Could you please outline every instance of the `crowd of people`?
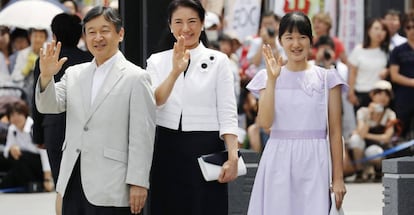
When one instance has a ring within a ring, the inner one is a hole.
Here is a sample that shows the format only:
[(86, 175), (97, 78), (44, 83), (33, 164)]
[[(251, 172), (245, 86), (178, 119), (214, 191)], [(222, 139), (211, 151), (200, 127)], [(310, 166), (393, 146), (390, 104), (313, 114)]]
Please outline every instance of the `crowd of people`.
[[(382, 17), (371, 18), (366, 21), (363, 41), (347, 53), (340, 39), (330, 35), (333, 20), (327, 12), (320, 12), (314, 15), (311, 20), (313, 31), (312, 46), (308, 58), (308, 62), (327, 69), (335, 68), (343, 79), (347, 81), (349, 89), (342, 91), (342, 129), (346, 148), (344, 157), (352, 161), (344, 163), (347, 170), (346, 176), (355, 175), (355, 182), (372, 181), (379, 181), (381, 177), (381, 160), (388, 157), (395, 157), (413, 154), (413, 149), (409, 148), (397, 153), (368, 161), (364, 159), (374, 155), (378, 155), (402, 142), (413, 139), (414, 123), (414, 110), (410, 96), (410, 92), (414, 92), (413, 81), (414, 75), (409, 71), (410, 63), (414, 58), (408, 53), (411, 49), (410, 40), (412, 26), (414, 18), (414, 13), (401, 14), (398, 10), (391, 9)], [(282, 57), (283, 65), (287, 62), (286, 50), (281, 46), (278, 35), (281, 18), (272, 12), (264, 12), (261, 17), (259, 30), (253, 39), (243, 40), (231, 34), (227, 34), (218, 30), (218, 41), (229, 41), (229, 38), (233, 38), (233, 54), (228, 54), (234, 62), (238, 62), (240, 85), (238, 101), (239, 126), (246, 130), (246, 138), (240, 143), (242, 147), (251, 149), (259, 153), (263, 152), (269, 137), (270, 128), (265, 128), (257, 123), (257, 116), (259, 108), (258, 96), (254, 96), (250, 91), (246, 89), (246, 85), (258, 72), (266, 67), (261, 48), (263, 44), (269, 44), (274, 55)], [(378, 92), (385, 92), (388, 101), (374, 101)], [(378, 125), (386, 126), (374, 132), (369, 129), (362, 132), (361, 128), (367, 126), (372, 128)], [(377, 110), (382, 110), (377, 114), (371, 106), (378, 106)], [(355, 144), (356, 136), (360, 136), (359, 144)], [(367, 144), (361, 144), (367, 140)], [(223, 22), (217, 25), (222, 26)]]
[[(1, 129), (5, 130), (0, 158), (0, 172), (6, 173), (0, 178), (0, 189), (18, 187), (39, 183), (45, 191), (57, 190), (56, 214), (136, 214), (141, 212), (150, 189), (151, 193), (150, 214), (228, 214), (227, 183), (237, 178), (238, 149), (246, 148), (262, 154), (249, 205), (249, 214), (270, 214), (264, 211), (282, 211), (286, 214), (302, 214), (309, 210), (319, 214), (327, 214), (329, 209), (328, 192), (329, 177), (332, 177), (332, 190), (340, 207), (346, 192), (344, 181), (346, 176), (354, 175), (354, 182), (381, 181), (381, 160), (387, 157), (367, 159), (414, 137), (414, 73), (410, 70), (414, 65), (414, 13), (402, 14), (395, 10), (389, 10), (384, 16), (368, 20), (365, 26), (364, 39), (347, 54), (340, 38), (330, 35), (333, 20), (327, 12), (316, 13), (311, 19), (301, 12), (292, 12), (281, 17), (271, 12), (262, 12), (260, 26), (254, 37), (247, 39), (223, 31), (223, 11), (209, 1), (187, 0), (175, 0), (170, 3), (167, 11), (170, 34), (162, 41), (170, 41), (149, 57), (145, 70), (128, 61), (119, 50), (119, 45), (124, 39), (125, 30), (116, 9), (99, 6), (91, 8), (83, 15), (74, 1), (62, 1), (72, 12), (57, 15), (51, 22), (51, 36), (47, 29), (22, 29), (0, 26), (0, 97), (8, 97), (1, 106)], [(197, 162), (197, 156), (227, 150), (228, 156), (217, 181), (206, 182), (203, 178)], [(413, 150), (409, 148), (391, 156), (413, 155)], [(18, 90), (18, 98), (6, 94), (12, 90)], [(328, 177), (328, 159), (332, 164), (332, 175)], [(302, 190), (310, 190), (312, 195), (303, 195)]]

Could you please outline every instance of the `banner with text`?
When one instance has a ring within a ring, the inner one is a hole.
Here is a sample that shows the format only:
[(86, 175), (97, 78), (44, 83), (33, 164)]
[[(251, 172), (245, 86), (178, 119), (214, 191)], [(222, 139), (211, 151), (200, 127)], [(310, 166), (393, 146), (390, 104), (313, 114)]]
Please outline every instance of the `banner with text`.
[(261, 0), (228, 0), (225, 5), (224, 14), (224, 33), (236, 35), (242, 43), (244, 41), (248, 38), (253, 36), (257, 34), (259, 27), (261, 7)]
[(357, 44), (361, 44), (363, 40), (364, 32), (364, 1), (356, 0), (340, 0), (340, 7), (338, 31), (338, 36), (344, 44), (346, 51), (349, 54)]

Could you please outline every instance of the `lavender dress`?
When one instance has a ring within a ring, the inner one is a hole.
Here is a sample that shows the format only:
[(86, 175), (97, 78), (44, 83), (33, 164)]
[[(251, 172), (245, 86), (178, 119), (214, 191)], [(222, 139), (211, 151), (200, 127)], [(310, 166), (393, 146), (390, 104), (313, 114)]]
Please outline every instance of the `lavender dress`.
[[(325, 90), (325, 72), (327, 72), (327, 81), (329, 90), (338, 85), (346, 85), (336, 70), (326, 70), (317, 66), (312, 66), (304, 71), (295, 72), (289, 71), (286, 67), (282, 67), (281, 73), (276, 82), (275, 99), (275, 114), (270, 136), (262, 156), (256, 176), (249, 205), (248, 215), (321, 215), (328, 214), (329, 200), (328, 156), (326, 138), (326, 113)], [(260, 90), (266, 88), (267, 71), (261, 70), (250, 82), (247, 87), (253, 94), (258, 94)]]

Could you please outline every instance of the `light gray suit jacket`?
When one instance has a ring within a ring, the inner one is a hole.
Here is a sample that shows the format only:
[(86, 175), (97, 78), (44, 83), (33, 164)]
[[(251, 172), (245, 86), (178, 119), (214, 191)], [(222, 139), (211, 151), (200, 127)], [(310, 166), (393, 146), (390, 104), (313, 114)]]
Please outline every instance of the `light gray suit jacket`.
[(117, 58), (100, 89), (93, 103), (91, 104), (91, 94), (94, 66), (91, 62), (69, 67), (59, 83), (54, 83), (53, 78), (44, 91), (40, 93), (40, 82), (38, 81), (36, 88), (36, 104), (40, 113), (54, 113), (67, 112), (66, 133), (65, 141), (62, 148), (63, 154), (57, 186), (57, 191), (64, 195), (68, 182), (77, 159), (80, 154), (82, 184), (86, 198), (94, 205), (124, 207), (129, 206), (129, 184), (141, 186), (149, 188), (149, 173), (151, 168), (155, 130), (155, 102), (151, 86), (150, 76), (146, 71), (126, 60), (122, 54), (118, 54)]

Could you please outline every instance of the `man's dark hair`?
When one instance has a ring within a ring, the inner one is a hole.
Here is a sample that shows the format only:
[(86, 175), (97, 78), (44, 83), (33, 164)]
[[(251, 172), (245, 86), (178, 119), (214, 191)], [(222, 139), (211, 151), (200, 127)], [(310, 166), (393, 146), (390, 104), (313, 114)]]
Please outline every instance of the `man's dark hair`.
[(29, 31), (29, 38), (30, 36), (33, 32), (40, 32), (44, 33), (45, 37), (48, 38), (48, 31), (45, 29), (34, 28), (30, 28)]
[(399, 10), (394, 9), (391, 9), (387, 10), (383, 17), (384, 19), (385, 17), (385, 16), (389, 15), (394, 16), (398, 16), (400, 19), (401, 21), (401, 14)]
[(10, 38), (11, 41), (13, 41), (18, 38), (23, 38), (27, 39), (27, 40), (30, 45), (29, 35), (27, 30), (19, 28), (15, 28), (11, 33)]
[(66, 13), (62, 13), (55, 16), (52, 21), (51, 28), (53, 33), (56, 37), (56, 40), (61, 42), (63, 47), (64, 46), (71, 47), (76, 47), (82, 35), (82, 31), (81, 20), (77, 15), (71, 15)]
[(85, 34), (85, 24), (95, 18), (102, 15), (107, 21), (113, 23), (115, 26), (116, 32), (119, 33), (122, 27), (122, 20), (119, 14), (115, 9), (108, 7), (101, 6), (97, 6), (93, 8), (92, 8), (85, 16), (82, 23), (83, 25), (83, 31)]

